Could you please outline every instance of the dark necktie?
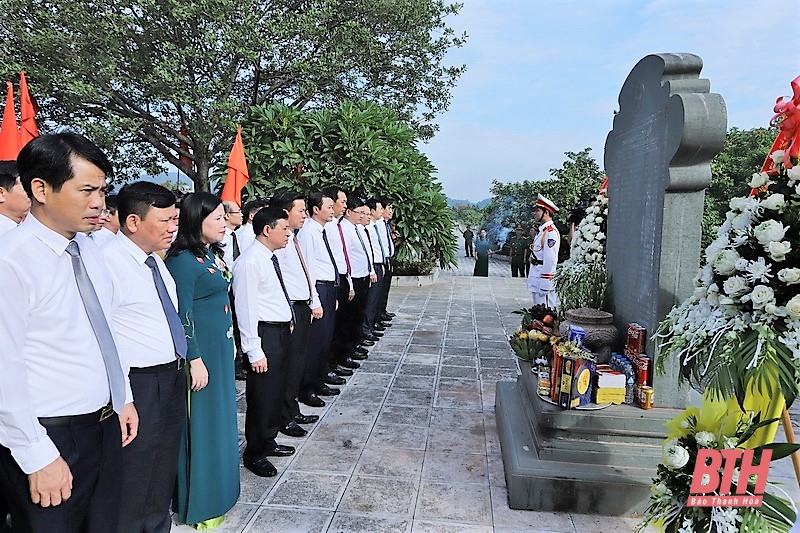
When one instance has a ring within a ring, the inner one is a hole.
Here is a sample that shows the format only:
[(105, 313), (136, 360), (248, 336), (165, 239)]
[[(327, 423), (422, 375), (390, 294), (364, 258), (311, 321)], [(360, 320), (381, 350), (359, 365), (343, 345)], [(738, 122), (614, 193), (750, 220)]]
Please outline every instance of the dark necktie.
[(144, 263), (150, 268), (161, 304), (164, 313), (168, 323), (176, 355), (180, 359), (185, 359), (187, 352), (187, 343), (185, 331), (179, 316), (170, 297), (154, 257), (149, 255)]
[(358, 226), (354, 225), (355, 231), (366, 257), (367, 267), (368, 272), (372, 272), (372, 264), (370, 260), (370, 256), (365, 245), (362, 237), (359, 231)]
[(279, 264), (278, 258), (273, 254), (271, 259), (281, 287), (285, 297), (290, 309), (292, 317), (292, 327), (296, 323), (295, 312), (292, 303), (290, 299), (284, 282)]
[(325, 229), (323, 227), (322, 235), (323, 241), (328, 254), (332, 265), (334, 270), (334, 286), (337, 287), (339, 286), (339, 275), (338, 268), (331, 250)]
[(92, 328), (99, 345), (106, 369), (109, 382), (112, 405), (115, 412), (121, 413), (125, 400), (125, 385), (123, 372), (113, 337), (95, 290), (86, 270), (80, 254), (79, 244), (74, 240), (69, 242), (66, 251), (71, 257), (74, 274), (77, 284), (78, 290)]
[(351, 265), (348, 254), (346, 245), (345, 240), (341, 226), (341, 221), (337, 226), (341, 241), (346, 264), (346, 269), (348, 276), (352, 273)]
[(232, 256), (234, 260), (235, 261), (241, 254), (237, 236), (234, 232), (231, 233), (232, 241), (232, 245), (233, 249)]
[(382, 242), (378, 228), (377, 223), (376, 224), (372, 226), (374, 230), (378, 240), (379, 246), (381, 250), (382, 262), (384, 265), (386, 262), (386, 258)]

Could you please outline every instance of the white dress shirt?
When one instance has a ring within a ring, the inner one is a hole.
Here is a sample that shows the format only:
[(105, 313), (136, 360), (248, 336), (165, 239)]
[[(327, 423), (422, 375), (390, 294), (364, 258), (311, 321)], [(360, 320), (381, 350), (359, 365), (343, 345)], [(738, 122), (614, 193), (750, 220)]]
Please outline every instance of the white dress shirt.
[(368, 276), (374, 269), (373, 263), (371, 255), (367, 255), (370, 244), (363, 232), (357, 235), (358, 227), (344, 217), (339, 224), (342, 229), (349, 256), (351, 267), (351, 276), (354, 278), (360, 278)]
[[(109, 403), (110, 389), (102, 354), (78, 290), (70, 255), (65, 252), (70, 240), (41, 224), (30, 214), (18, 228), (0, 240), (0, 277), (3, 285), (0, 291), (0, 370), (0, 443), (9, 449), (24, 473), (32, 473), (48, 465), (60, 454), (36, 418), (92, 413)], [(100, 250), (87, 236), (79, 234), (74, 237), (80, 248), (82, 259), (110, 327), (113, 332), (113, 284)], [(126, 375), (126, 403), (133, 401)], [(123, 371), (127, 373), (125, 362), (121, 360)]]
[(389, 222), (385, 219), (378, 220), (378, 225), (382, 225), (385, 233), (381, 235), (383, 241), (384, 247), (387, 251), (387, 257), (393, 257), (395, 252), (395, 248), (391, 233)]
[(128, 367), (148, 367), (171, 362), (176, 359), (175, 350), (169, 326), (156, 288), (151, 269), (145, 262), (148, 257), (154, 257), (155, 261), (173, 304), (177, 310), (177, 298), (174, 280), (160, 257), (155, 254), (147, 254), (120, 231), (102, 250), (109, 268), (114, 286), (116, 310), (113, 317), (115, 337), (119, 354)]
[[(223, 260), (230, 269), (234, 263), (233, 230), (226, 226), (225, 230), (225, 234), (220, 244), (221, 244), (223, 251)], [(240, 247), (240, 253), (242, 251)]]
[(254, 232), (252, 224), (244, 224), (233, 232), (237, 237), (240, 253), (243, 253), (255, 240), (256, 236)]
[(102, 247), (115, 238), (116, 234), (110, 230), (105, 227), (101, 227), (99, 230), (92, 232), (89, 236), (95, 243), (98, 247)]
[[(386, 243), (383, 243), (385, 232), (375, 221), (371, 221), (365, 226), (369, 234), (375, 264), (376, 263), (385, 263), (387, 255), (387, 250), (385, 249)], [(376, 232), (380, 232), (380, 239)], [(383, 225), (382, 218), (380, 220), (381, 225)]]
[(331, 260), (324, 243), (322, 234), (323, 226), (318, 222), (309, 217), (298, 233), (297, 237), (312, 280), (317, 281), (336, 281), (338, 273)]
[(329, 243), (339, 274), (347, 276), (347, 261), (345, 257), (342, 241), (338, 229), (338, 219), (335, 218), (324, 225)]
[(273, 252), (260, 242), (256, 241), (235, 262), (233, 270), (233, 281), (234, 301), (242, 348), (251, 363), (258, 361), (266, 356), (263, 350), (258, 332), (258, 321), (287, 322), (292, 321), (292, 312), (282, 288), (272, 260)]
[[(277, 250), (273, 253), (278, 257), (282, 271), (282, 273), (289, 297), (294, 301), (300, 301), (311, 300), (310, 308), (315, 309), (321, 306), (315, 285), (315, 281), (313, 278), (307, 279), (294, 242), (297, 241), (297, 236), (293, 234), (285, 248)], [(309, 281), (311, 288), (311, 292), (309, 295)]]
[(4, 215), (0, 214), (0, 235), (2, 235), (17, 227), (17, 223), (15, 221)]

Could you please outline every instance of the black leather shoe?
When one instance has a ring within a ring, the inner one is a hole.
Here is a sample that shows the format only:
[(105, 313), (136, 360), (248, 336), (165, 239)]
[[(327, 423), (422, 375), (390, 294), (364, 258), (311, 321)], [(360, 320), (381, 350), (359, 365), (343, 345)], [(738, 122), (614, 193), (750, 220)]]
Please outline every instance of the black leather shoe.
[(262, 477), (276, 477), (277, 471), (273, 464), (265, 457), (255, 460), (244, 459), (243, 462), (245, 467), (256, 475)]
[(386, 319), (390, 320), (396, 316), (396, 314), (395, 313), (387, 312), (382, 315), (382, 318), (386, 318)]
[(346, 358), (343, 362), (339, 363), (340, 366), (345, 368), (354, 370), (360, 368), (360, 364), (354, 361), (351, 357)]
[(319, 415), (306, 415), (300, 414), (295, 416), (294, 417), (294, 421), (298, 424), (308, 424), (317, 422), (319, 419)]
[(373, 326), (372, 333), (375, 335), (381, 336), (380, 335), (383, 331), (387, 329), (386, 327), (380, 324), (376, 324)]
[(379, 322), (376, 326), (379, 326), (385, 329), (390, 327), (393, 325), (389, 322), (381, 321), (383, 322)]
[(354, 353), (350, 354), (349, 358), (353, 360), (364, 360), (368, 358), (367, 354), (363, 354), (358, 352), (352, 352)]
[(315, 394), (308, 395), (298, 396), (298, 401), (302, 403), (311, 407), (323, 407), (326, 405), (325, 401), (320, 398)]
[(354, 347), (354, 351), (361, 354), (367, 355), (369, 352), (367, 349), (361, 346), (357, 346), (355, 349)]
[(332, 385), (344, 385), (346, 382), (346, 380), (332, 372), (329, 372), (325, 377), (323, 381), (327, 384)]
[(373, 346), (378, 338), (373, 336), (368, 336), (370, 337), (365, 337), (361, 344), (365, 346)]
[(348, 368), (345, 368), (341, 366), (337, 366), (333, 371), (337, 376), (348, 377), (353, 375), (353, 370)]
[(304, 429), (297, 423), (297, 422), (293, 421), (288, 424), (280, 428), (280, 432), (288, 436), (294, 437), (298, 438), (306, 436), (308, 432)]
[(379, 339), (384, 336), (384, 334), (383, 330), (376, 329), (372, 331), (372, 335), (379, 338), (377, 339)]
[(318, 389), (316, 393), (319, 396), (334, 396), (340, 394), (340, 390), (336, 388), (330, 387), (326, 385)]
[(267, 457), (268, 456), (285, 457), (293, 455), (295, 452), (295, 447), (277, 444), (274, 448), (266, 452)]

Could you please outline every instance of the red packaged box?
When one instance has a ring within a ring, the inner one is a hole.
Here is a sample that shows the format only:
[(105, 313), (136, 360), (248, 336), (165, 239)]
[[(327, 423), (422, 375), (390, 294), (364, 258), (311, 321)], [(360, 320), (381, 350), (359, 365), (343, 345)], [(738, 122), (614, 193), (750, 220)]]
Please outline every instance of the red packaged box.
[(631, 356), (640, 354), (645, 352), (647, 338), (646, 333), (646, 329), (638, 323), (629, 323), (627, 330), (627, 336), (625, 350), (625, 354)]

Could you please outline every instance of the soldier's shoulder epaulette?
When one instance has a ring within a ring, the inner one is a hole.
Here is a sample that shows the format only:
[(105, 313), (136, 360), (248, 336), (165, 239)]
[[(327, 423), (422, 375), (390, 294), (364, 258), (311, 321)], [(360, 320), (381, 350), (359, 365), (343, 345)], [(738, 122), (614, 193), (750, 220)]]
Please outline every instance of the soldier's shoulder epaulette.
[(545, 232), (556, 231), (557, 231), (557, 228), (553, 225), (545, 228)]

